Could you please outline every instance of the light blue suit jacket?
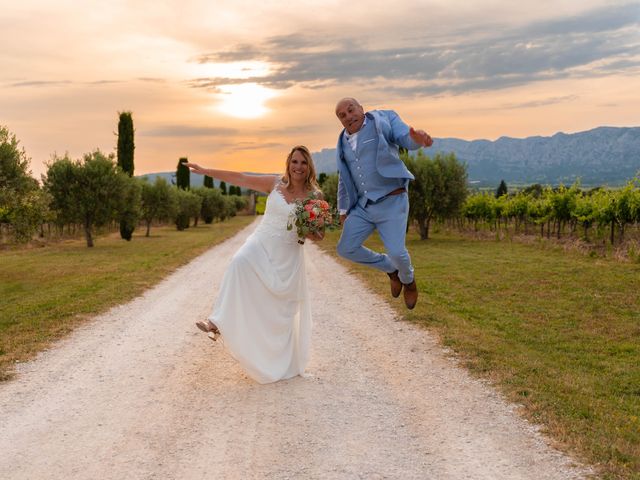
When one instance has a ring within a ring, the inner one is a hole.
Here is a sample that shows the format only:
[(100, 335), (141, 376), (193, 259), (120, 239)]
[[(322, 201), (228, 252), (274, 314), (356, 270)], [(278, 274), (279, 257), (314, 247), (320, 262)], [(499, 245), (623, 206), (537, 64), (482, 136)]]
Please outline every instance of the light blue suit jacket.
[[(399, 146), (412, 151), (421, 147), (409, 136), (409, 128), (393, 110), (374, 110), (366, 113), (367, 121), (373, 121), (378, 135), (378, 146), (375, 161), (378, 172), (385, 177), (413, 180), (414, 176), (409, 171), (399, 157)], [(351, 174), (344, 158), (342, 147), (343, 143), (348, 143), (341, 141), (344, 133), (344, 128), (338, 137), (337, 148), (337, 163), (339, 176), (338, 189), (338, 210), (350, 211), (356, 204), (358, 200), (358, 193)]]

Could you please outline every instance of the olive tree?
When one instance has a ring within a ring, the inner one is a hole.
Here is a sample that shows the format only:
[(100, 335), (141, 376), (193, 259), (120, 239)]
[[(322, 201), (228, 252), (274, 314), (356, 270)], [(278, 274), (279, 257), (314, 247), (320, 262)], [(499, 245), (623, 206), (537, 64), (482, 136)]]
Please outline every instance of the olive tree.
[(219, 218), (221, 216), (221, 212), (225, 209), (225, 201), (219, 189), (215, 188), (201, 188), (193, 190), (202, 200), (200, 215), (202, 217), (206, 224), (211, 224), (215, 218)]
[(30, 160), (27, 156), (25, 150), (19, 146), (19, 141), (6, 127), (0, 126), (0, 224), (7, 224), (14, 241), (21, 242), (30, 240), (45, 218), (47, 209), (45, 198), (39, 187), (38, 182), (30, 175), (29, 166)]
[(112, 154), (108, 156), (104, 155), (99, 149), (91, 153), (85, 154), (82, 160), (73, 161), (66, 156), (61, 158), (55, 158), (49, 163), (47, 172), (43, 179), (45, 188), (51, 196), (51, 207), (59, 213), (59, 218), (66, 222), (76, 221), (83, 225), (86, 241), (88, 247), (94, 247), (93, 232), (94, 227), (105, 225), (118, 217), (126, 203), (136, 196), (132, 185), (135, 181), (122, 172), (116, 165)]
[(175, 223), (178, 230), (181, 231), (189, 227), (189, 222), (190, 218), (198, 216), (200, 212), (202, 200), (199, 196), (192, 192), (181, 189), (176, 189), (177, 205), (177, 213), (175, 217)]
[(177, 214), (177, 196), (174, 188), (171, 187), (164, 178), (157, 176), (153, 185), (145, 179), (141, 181), (141, 215), (146, 224), (146, 237), (150, 237), (150, 229), (153, 221), (166, 221), (173, 220)]
[(405, 152), (401, 154), (403, 160), (416, 179), (410, 183), (409, 192), (409, 219), (417, 223), (421, 239), (428, 239), (430, 224), (434, 218), (450, 218), (459, 214), (467, 195), (467, 172), (466, 165), (459, 163), (453, 153), (447, 154), (437, 153), (432, 160), (420, 149), (414, 157)]

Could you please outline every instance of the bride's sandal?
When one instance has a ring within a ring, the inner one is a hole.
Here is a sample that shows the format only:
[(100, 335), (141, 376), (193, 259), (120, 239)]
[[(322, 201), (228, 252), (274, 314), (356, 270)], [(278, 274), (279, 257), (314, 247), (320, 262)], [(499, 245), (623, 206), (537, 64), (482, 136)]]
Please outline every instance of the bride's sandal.
[(197, 321), (196, 324), (197, 327), (204, 332), (208, 334), (207, 335), (211, 340), (216, 341), (221, 334), (218, 328), (214, 324), (209, 321), (203, 322), (205, 321)]

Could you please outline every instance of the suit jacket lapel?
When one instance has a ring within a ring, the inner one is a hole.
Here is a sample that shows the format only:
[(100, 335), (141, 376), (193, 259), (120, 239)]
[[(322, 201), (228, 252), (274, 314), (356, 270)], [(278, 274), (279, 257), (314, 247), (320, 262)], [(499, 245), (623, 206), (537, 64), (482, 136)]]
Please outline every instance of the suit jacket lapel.
[(359, 159), (363, 144), (374, 139), (375, 130), (373, 123), (373, 119), (367, 116), (367, 123), (363, 129), (362, 129), (358, 135), (357, 142), (356, 150), (355, 154)]

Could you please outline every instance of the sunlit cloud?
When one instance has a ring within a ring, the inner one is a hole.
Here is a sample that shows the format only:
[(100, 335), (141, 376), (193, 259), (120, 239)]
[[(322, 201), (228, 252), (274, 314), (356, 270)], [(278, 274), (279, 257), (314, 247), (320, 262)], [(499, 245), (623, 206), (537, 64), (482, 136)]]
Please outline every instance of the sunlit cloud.
[(268, 63), (260, 61), (239, 61), (211, 63), (199, 58), (197, 62), (191, 64), (190, 76), (201, 77), (222, 77), (232, 79), (237, 79), (258, 78), (266, 76), (271, 73), (271, 67)]

